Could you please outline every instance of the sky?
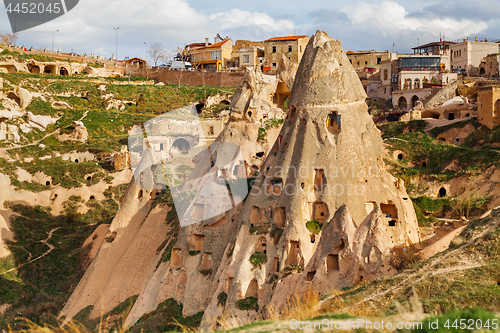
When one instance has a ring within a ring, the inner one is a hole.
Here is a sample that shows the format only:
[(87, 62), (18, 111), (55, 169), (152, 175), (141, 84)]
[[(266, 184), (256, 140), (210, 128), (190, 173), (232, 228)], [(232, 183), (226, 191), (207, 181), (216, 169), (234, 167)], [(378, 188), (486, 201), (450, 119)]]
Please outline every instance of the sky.
[[(277, 36), (298, 35), (311, 35), (318, 29), (325, 31), (332, 37), (340, 40), (345, 50), (394, 50), (400, 53), (410, 53), (412, 47), (439, 40), (441, 34), (447, 40), (478, 36), (479, 38), (500, 39), (500, 0), (424, 0), (380, 1), (310, 0), (306, 1), (262, 0), (245, 1), (235, 0), (208, 1), (204, 0), (80, 0), (77, 6), (66, 14), (45, 24), (20, 32), (17, 44), (29, 47), (51, 49), (53, 35), (55, 48), (65, 52), (85, 53), (111, 57), (114, 53), (118, 41), (118, 58), (139, 56), (144, 58), (148, 47), (157, 42), (170, 50), (195, 42), (204, 42), (207, 37), (212, 42), (217, 33), (223, 37), (228, 36), (234, 39), (261, 40)], [(0, 10), (0, 34), (12, 32), (4, 6)]]

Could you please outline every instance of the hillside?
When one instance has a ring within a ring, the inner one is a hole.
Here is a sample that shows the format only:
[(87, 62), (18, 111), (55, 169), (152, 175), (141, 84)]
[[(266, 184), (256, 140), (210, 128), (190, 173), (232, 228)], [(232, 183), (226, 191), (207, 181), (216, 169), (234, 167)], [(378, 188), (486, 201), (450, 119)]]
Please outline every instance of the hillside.
[[(123, 145), (127, 145), (129, 130), (165, 112), (191, 104), (204, 104), (209, 96), (233, 94), (235, 88), (165, 86), (153, 84), (142, 78), (120, 79), (89, 79), (83, 76), (70, 77), (16, 73), (12, 74), (0, 74), (0, 112), (4, 118), (2, 124), (18, 128), (19, 141), (0, 141), (1, 222), (0, 297), (1, 327), (15, 323), (14, 317), (23, 317), (38, 322), (53, 322), (88, 266), (90, 246), (82, 248), (83, 243), (90, 235), (110, 224), (118, 209), (132, 176), (131, 169), (117, 170), (113, 165), (113, 155), (120, 152)], [(88, 141), (63, 140), (75, 132), (74, 121), (81, 121), (88, 132)], [(31, 100), (25, 110), (20, 108), (21, 101), (12, 93), (17, 86), (29, 92)], [(204, 115), (213, 116), (228, 106), (216, 104), (202, 110)], [(46, 127), (33, 125), (40, 119), (52, 119)], [(5, 241), (8, 252), (2, 247)]]

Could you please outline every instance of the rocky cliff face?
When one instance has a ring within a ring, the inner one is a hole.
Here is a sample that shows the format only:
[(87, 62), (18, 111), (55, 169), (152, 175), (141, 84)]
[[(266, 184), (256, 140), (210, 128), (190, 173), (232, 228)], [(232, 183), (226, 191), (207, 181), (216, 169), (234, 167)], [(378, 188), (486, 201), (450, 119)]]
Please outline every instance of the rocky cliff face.
[[(170, 297), (183, 304), (183, 315), (192, 315), (203, 311), (202, 330), (216, 329), (218, 320), (225, 316), (246, 320), (253, 320), (265, 317), (271, 308), (278, 312), (290, 297), (311, 285), (321, 294), (395, 272), (388, 260), (390, 249), (396, 245), (419, 241), (416, 216), (402, 182), (386, 172), (382, 158), (382, 139), (366, 109), (365, 93), (339, 42), (318, 31), (310, 40), (295, 78), (289, 101), (289, 111), (282, 128), (267, 128), (267, 137), (262, 136), (263, 125), (284, 115), (283, 110), (276, 106), (286, 104), (294, 72), (294, 67), (283, 59), (280, 65), (286, 71), (273, 77), (250, 71), (231, 103), (230, 120), (213, 145), (195, 158), (196, 166), (189, 180), (202, 179), (202, 175), (211, 174), (219, 181), (243, 173), (247, 176), (260, 169), (247, 199), (222, 214), (185, 226), (176, 219), (171, 200), (158, 200), (166, 193), (141, 188), (133, 182), (99, 252), (61, 314), (69, 319), (88, 306), (93, 306), (92, 317), (105, 313), (132, 296), (139, 295), (124, 325), (129, 326)], [(231, 143), (240, 147), (243, 165), (228, 169), (223, 161), (227, 153), (221, 149), (219, 143)], [(208, 198), (198, 193), (190, 207)], [(218, 193), (211, 198), (214, 206), (219, 204)], [(201, 204), (199, 215), (205, 211), (206, 204)]]
[[(166, 192), (161, 192), (150, 186), (138, 186), (133, 179), (117, 214), (97, 255), (61, 313), (68, 321), (88, 306), (92, 306), (91, 317), (96, 318), (133, 296), (139, 296), (125, 323), (129, 327), (144, 314), (153, 311), (159, 303), (171, 298), (183, 304), (184, 315), (191, 315), (205, 310), (217, 287), (221, 264), (226, 261), (228, 251), (233, 246), (238, 226), (237, 216), (242, 206), (235, 201), (229, 210), (196, 224), (180, 223), (173, 209), (173, 202)], [(264, 75), (258, 71), (249, 72), (231, 102), (229, 120), (224, 129), (211, 147), (194, 158), (196, 166), (186, 184), (197, 189), (208, 174), (217, 178), (217, 182), (227, 180), (229, 174), (247, 178), (259, 170), (277, 138), (281, 124), (266, 127), (267, 121), (285, 118), (285, 112), (275, 104), (273, 97), (279, 86), (280, 95), (283, 100), (288, 96), (295, 73), (296, 67), (283, 63), (281, 71), (286, 82), (275, 76)], [(221, 143), (228, 143), (238, 147), (243, 164), (227, 168), (225, 161), (228, 153)], [(204, 199), (216, 206), (220, 203), (219, 193), (214, 193), (212, 197)], [(203, 199), (203, 191), (199, 191), (189, 208)], [(153, 173), (145, 173), (145, 183), (153, 183)]]
[[(318, 31), (310, 40), (299, 68), (290, 98), (290, 110), (279, 136), (238, 216), (239, 225), (233, 255), (224, 262), (218, 285), (204, 316), (203, 329), (212, 329), (214, 321), (225, 312), (239, 318), (257, 319), (263, 317), (271, 306), (278, 310), (289, 297), (312, 284), (321, 294), (366, 280), (394, 272), (388, 261), (389, 251), (393, 246), (418, 241), (419, 235), (415, 214), (402, 181), (387, 174), (382, 158), (382, 139), (366, 109), (365, 93), (339, 42)], [(223, 292), (227, 294), (226, 306), (218, 305), (217, 295)], [(256, 311), (247, 311), (243, 305), (257, 301)]]

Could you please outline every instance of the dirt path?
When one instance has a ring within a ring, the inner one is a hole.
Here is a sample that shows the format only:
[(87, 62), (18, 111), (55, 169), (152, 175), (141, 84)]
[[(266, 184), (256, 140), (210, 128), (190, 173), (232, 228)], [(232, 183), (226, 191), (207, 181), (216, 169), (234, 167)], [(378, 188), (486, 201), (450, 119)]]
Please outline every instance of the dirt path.
[[(18, 145), (12, 144), (15, 146), (13, 147), (5, 148), (1, 148), (0, 151), (5, 151), (22, 148), (39, 144), (40, 142), (53, 135), (60, 132), (61, 129), (58, 129), (46, 135), (42, 138), (29, 144), (23, 145)], [(87, 110), (79, 120), (76, 121), (81, 121), (87, 116), (89, 111)]]
[[(453, 271), (468, 269), (481, 266), (481, 264), (476, 263), (467, 265), (451, 267), (433, 271), (429, 270), (439, 264), (452, 255), (459, 251), (460, 251), (469, 246), (477, 239), (482, 237), (492, 230), (500, 226), (500, 220), (494, 224), (484, 230), (479, 234), (471, 238), (469, 241), (458, 248), (447, 253), (441, 257), (425, 266), (417, 272), (411, 274), (404, 280), (395, 286), (391, 288), (368, 297), (357, 303), (356, 305), (359, 305), (363, 303), (386, 295), (391, 292), (393, 292), (405, 286), (409, 283), (414, 284), (423, 280), (427, 278), (432, 275), (442, 274)], [(419, 278), (415, 278), (419, 275), (423, 275)]]
[[(21, 267), (28, 264), (32, 263), (44, 257), (50, 253), (55, 247), (51, 244), (47, 242), (52, 238), (54, 232), (58, 230), (60, 228), (54, 228), (48, 233), (48, 237), (47, 238), (40, 241), (38, 241), (44, 244), (49, 248), (46, 252), (39, 256), (23, 264), (21, 264), (14, 268), (8, 270), (4, 272), (0, 273), (0, 275), (4, 275), (10, 272), (17, 270)], [(33, 257), (31, 253), (24, 249), (24, 250), (30, 254), (30, 258)]]

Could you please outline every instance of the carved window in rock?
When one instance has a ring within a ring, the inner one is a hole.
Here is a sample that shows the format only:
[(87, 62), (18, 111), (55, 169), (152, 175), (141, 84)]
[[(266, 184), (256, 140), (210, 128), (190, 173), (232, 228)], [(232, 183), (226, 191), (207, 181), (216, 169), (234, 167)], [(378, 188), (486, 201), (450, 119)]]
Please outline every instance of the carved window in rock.
[(290, 249), (289, 254), (287, 260), (287, 264), (290, 265), (299, 265), (301, 261), (300, 254), (300, 243), (297, 241), (290, 241)]
[(233, 277), (227, 277), (225, 280), (225, 288), (224, 288), (226, 293), (229, 293), (229, 291), (233, 281)]
[(258, 290), (259, 288), (257, 280), (255, 279), (256, 278), (252, 279), (248, 286), (245, 296), (245, 298), (250, 297), (258, 298)]
[(316, 192), (322, 192), (327, 183), (326, 177), (323, 169), (315, 169), (314, 186), (315, 193)]
[(255, 226), (260, 225), (264, 222), (265, 218), (265, 210), (260, 208), (256, 206), (255, 206), (251, 208), (250, 217), (251, 226)]
[(392, 201), (390, 201), (387, 203), (380, 204), (380, 208), (387, 221), (389, 226), (392, 227), (396, 226), (396, 225), (398, 218), (398, 214), (397, 209), (395, 205)]
[(336, 254), (329, 254), (327, 257), (327, 271), (329, 272), (338, 271), (339, 269), (339, 256)]
[(276, 208), (274, 214), (274, 221), (277, 226), (281, 228), (285, 227), (284, 226), (286, 216), (285, 213), (285, 208), (283, 207), (278, 207), (280, 208)]
[(283, 182), (281, 178), (276, 178), (271, 180), (271, 183), (268, 189), (268, 193), (274, 195), (281, 195), (283, 188)]
[(330, 112), (332, 113), (328, 114), (327, 120), (327, 124), (326, 125), (329, 132), (333, 134), (336, 134), (340, 133), (341, 129), (341, 115), (336, 112)]
[(328, 215), (328, 208), (325, 202), (315, 202), (313, 205), (313, 220), (315, 220), (321, 223), (323, 223)]
[(171, 265), (173, 268), (180, 267), (182, 264), (182, 250), (177, 248), (172, 250), (171, 259)]
[(201, 270), (208, 270), (212, 269), (212, 261), (213, 261), (211, 253), (203, 253), (202, 258), (201, 266)]

